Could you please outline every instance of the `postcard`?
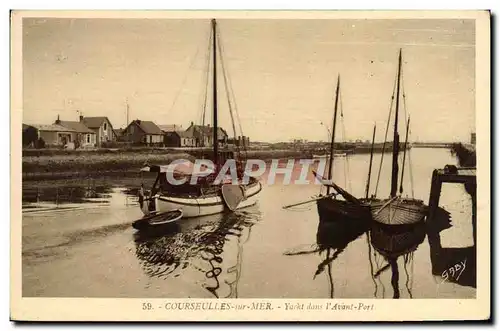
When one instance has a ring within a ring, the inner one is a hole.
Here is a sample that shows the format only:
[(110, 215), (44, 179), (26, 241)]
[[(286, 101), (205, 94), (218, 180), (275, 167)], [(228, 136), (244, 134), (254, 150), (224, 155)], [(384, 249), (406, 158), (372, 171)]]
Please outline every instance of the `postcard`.
[(490, 12), (484, 11), (15, 11), (11, 11), (11, 320), (20, 321), (396, 321), (486, 320), (491, 316), (490, 119)]

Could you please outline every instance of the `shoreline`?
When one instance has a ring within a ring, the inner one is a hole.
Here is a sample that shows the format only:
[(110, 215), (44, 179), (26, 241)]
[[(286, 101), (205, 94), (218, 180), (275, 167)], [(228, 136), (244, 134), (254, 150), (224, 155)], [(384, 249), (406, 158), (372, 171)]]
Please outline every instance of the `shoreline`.
[[(161, 148), (152, 148), (105, 149), (93, 150), (53, 150), (49, 149), (39, 150), (23, 150), (22, 163), (22, 180), (27, 182), (36, 181), (78, 178), (82, 179), (98, 176), (124, 176), (138, 173), (145, 163), (167, 165), (178, 159), (184, 159), (192, 161), (199, 157), (210, 158), (210, 149), (183, 149)], [(240, 153), (243, 159), (258, 159), (266, 162), (276, 159), (311, 159), (325, 153), (325, 150), (305, 149), (251, 149)], [(348, 153), (351, 155), (370, 153), (362, 148), (356, 152)], [(335, 153), (345, 153), (345, 150), (335, 149)], [(382, 149), (373, 152), (378, 154), (382, 153)], [(391, 152), (386, 146), (386, 153)]]

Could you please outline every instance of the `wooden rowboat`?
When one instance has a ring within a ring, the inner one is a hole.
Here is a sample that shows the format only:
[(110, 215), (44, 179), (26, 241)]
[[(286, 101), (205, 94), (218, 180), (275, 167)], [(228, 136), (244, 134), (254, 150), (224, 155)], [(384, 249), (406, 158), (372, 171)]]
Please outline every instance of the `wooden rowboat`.
[(172, 223), (177, 221), (182, 218), (183, 214), (182, 210), (178, 209), (160, 213), (155, 213), (153, 214), (135, 221), (132, 224), (133, 227), (138, 230), (142, 230), (148, 228), (160, 226)]

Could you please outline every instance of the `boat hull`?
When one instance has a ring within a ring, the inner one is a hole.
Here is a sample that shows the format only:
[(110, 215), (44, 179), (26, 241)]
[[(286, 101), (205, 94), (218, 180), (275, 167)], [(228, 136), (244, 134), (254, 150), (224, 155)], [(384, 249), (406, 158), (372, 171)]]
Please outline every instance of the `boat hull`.
[(359, 205), (343, 200), (334, 199), (329, 197), (325, 197), (325, 198), (318, 200), (317, 203), (318, 212), (321, 222), (337, 222), (346, 220), (365, 221), (369, 220), (371, 217), (370, 210), (369, 206), (363, 204)]
[(398, 199), (391, 202), (388, 199), (386, 200), (375, 201), (370, 204), (371, 215), (373, 220), (379, 223), (387, 225), (405, 225), (418, 223), (424, 221), (428, 211), (428, 207), (424, 205), (421, 201), (412, 199)]
[[(192, 197), (175, 197), (160, 195), (156, 195), (154, 198), (156, 212), (164, 212), (177, 209), (181, 210), (183, 214), (183, 218), (189, 218), (216, 214), (224, 212), (227, 208), (220, 193), (208, 196)], [(238, 205), (235, 210), (252, 206), (257, 203), (259, 194), (262, 189), (261, 183), (247, 188), (245, 193), (245, 197)]]
[(182, 211), (178, 210), (172, 210), (165, 213), (155, 213), (151, 215), (143, 217), (143, 218), (133, 222), (132, 226), (138, 230), (143, 230), (148, 228), (159, 227), (163, 227), (169, 224), (173, 223), (182, 218)]

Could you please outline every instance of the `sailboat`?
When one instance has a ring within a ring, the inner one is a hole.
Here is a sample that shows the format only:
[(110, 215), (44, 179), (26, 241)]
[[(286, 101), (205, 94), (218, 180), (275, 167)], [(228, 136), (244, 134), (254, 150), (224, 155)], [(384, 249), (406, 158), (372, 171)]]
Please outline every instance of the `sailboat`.
[[(369, 208), (362, 199), (358, 199), (336, 184), (332, 182), (333, 162), (336, 155), (334, 152), (335, 137), (340, 89), (340, 74), (337, 80), (337, 84), (335, 96), (335, 100), (333, 126), (330, 149), (330, 155), (328, 167), (328, 177), (326, 180), (320, 175), (314, 172), (314, 174), (327, 188), (327, 194), (316, 201), (319, 215), (321, 221), (334, 222), (347, 219), (352, 220), (365, 220), (371, 217)], [(332, 188), (336, 191), (330, 195), (330, 190)], [(338, 194), (344, 198), (342, 199), (337, 199)]]
[(402, 198), (403, 186), (403, 179), (406, 154), (406, 146), (408, 142), (408, 136), (410, 120), (409, 117), (406, 127), (406, 135), (402, 169), (401, 174), (400, 186), (398, 195), (398, 181), (399, 171), (398, 160), (400, 149), (398, 126), (398, 122), (401, 88), (402, 56), (402, 52), (400, 48), (398, 63), (397, 81), (396, 92), (394, 128), (394, 136), (393, 140), (391, 188), (390, 197), (386, 199), (370, 201), (370, 209), (373, 220), (386, 225), (397, 225), (414, 224), (423, 221), (427, 214), (428, 208), (422, 201), (412, 198)]
[[(213, 82), (213, 159), (214, 169), (211, 169), (213, 174), (205, 177), (198, 177), (202, 171), (197, 174), (193, 163), (189, 161), (177, 164), (175, 168), (166, 166), (154, 165), (145, 166), (141, 171), (157, 173), (156, 179), (150, 191), (149, 197), (145, 193), (142, 185), (139, 191), (139, 205), (145, 216), (165, 214), (174, 210), (180, 210), (183, 218), (195, 217), (216, 214), (227, 210), (231, 211), (255, 205), (258, 199), (258, 195), (262, 189), (262, 185), (258, 179), (250, 176), (247, 181), (241, 166), (241, 160), (234, 160), (239, 165), (238, 174), (238, 183), (232, 183), (230, 178), (217, 183), (215, 179), (222, 166), (223, 162), (234, 158), (234, 153), (219, 151), (219, 136), (217, 99), (218, 95), (217, 82), (217, 51), (218, 47), (217, 36), (217, 24), (215, 18), (211, 22), (211, 40), (213, 64), (212, 74)], [(167, 179), (171, 175), (178, 180), (185, 179), (185, 183), (180, 185), (171, 185)], [(190, 183), (194, 175), (198, 180), (194, 183)]]

